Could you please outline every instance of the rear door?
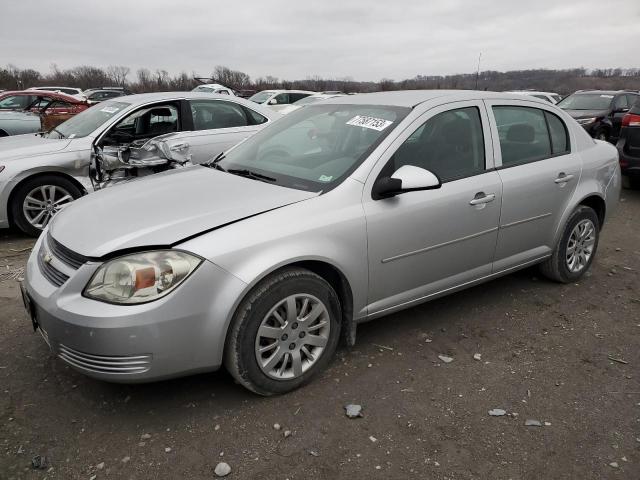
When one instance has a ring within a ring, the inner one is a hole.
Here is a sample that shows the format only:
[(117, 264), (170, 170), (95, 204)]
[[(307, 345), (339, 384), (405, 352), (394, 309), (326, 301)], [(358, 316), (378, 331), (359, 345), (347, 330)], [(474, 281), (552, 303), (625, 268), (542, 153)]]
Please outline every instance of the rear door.
[(192, 131), (186, 132), (175, 138), (172, 142), (187, 143), (190, 149), (193, 163), (203, 163), (213, 158), (259, 130), (269, 121), (266, 117), (248, 108), (234, 102), (223, 100), (190, 100), (188, 103), (190, 107), (189, 112), (192, 125)]
[[(369, 314), (379, 314), (490, 274), (496, 242), (502, 192), (501, 182), (498, 174), (493, 168), (493, 155), (489, 125), (484, 105), (481, 101), (453, 102), (429, 110), (402, 133), (389, 149), (367, 180), (363, 202), (367, 222), (369, 267)], [(439, 189), (409, 192), (391, 198), (372, 200), (371, 189), (377, 177), (390, 175), (405, 164), (427, 169), (437, 175), (443, 183)]]
[(561, 217), (569, 202), (580, 178), (582, 166), (580, 157), (573, 151), (569, 131), (563, 120), (550, 109), (546, 109), (539, 104), (525, 101), (496, 101), (485, 101), (492, 121), (493, 146), (496, 153), (496, 167), (503, 184), (503, 198), (493, 271), (497, 272), (543, 258), (550, 254)]

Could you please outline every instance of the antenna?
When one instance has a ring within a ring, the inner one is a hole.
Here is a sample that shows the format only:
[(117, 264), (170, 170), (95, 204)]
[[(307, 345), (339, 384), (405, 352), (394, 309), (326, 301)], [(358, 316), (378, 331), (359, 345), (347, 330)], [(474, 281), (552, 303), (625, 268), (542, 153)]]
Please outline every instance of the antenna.
[(478, 88), (478, 82), (480, 69), (480, 65), (482, 52), (479, 53), (478, 62), (476, 75), (475, 84), (475, 90), (479, 89)]

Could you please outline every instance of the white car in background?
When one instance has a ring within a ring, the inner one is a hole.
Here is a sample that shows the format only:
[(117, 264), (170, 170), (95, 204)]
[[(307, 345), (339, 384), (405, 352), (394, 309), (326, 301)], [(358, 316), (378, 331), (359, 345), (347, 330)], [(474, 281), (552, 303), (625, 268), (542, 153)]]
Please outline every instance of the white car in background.
[[(25, 233), (37, 236), (58, 211), (74, 200), (97, 189), (95, 182), (90, 167), (107, 149), (113, 153), (137, 144), (143, 146), (146, 142), (158, 137), (171, 134), (162, 144), (170, 152), (179, 153), (188, 151), (190, 163), (199, 164), (210, 160), (281, 117), (277, 112), (240, 98), (199, 92), (159, 92), (120, 97), (100, 103), (74, 116), (47, 133), (36, 135), (17, 135), (0, 139), (0, 228), (6, 228), (13, 224)], [(130, 172), (135, 173), (134, 164), (129, 164)], [(126, 158), (123, 163), (131, 163)]]
[(314, 104), (314, 103), (328, 99), (338, 97), (345, 96), (345, 94), (328, 94), (323, 93), (319, 94), (311, 95), (295, 102), (295, 103), (287, 105), (279, 105), (271, 107), (280, 113), (284, 115), (296, 110), (306, 105)]
[(510, 91), (506, 93), (510, 93), (520, 95), (526, 95), (535, 97), (549, 102), (554, 105), (558, 103), (563, 97), (556, 93), (552, 92), (548, 92), (528, 90), (521, 90), (519, 91)]
[(41, 87), (32, 87), (27, 90), (47, 91), (58, 92), (64, 93), (75, 97), (84, 100), (85, 96), (82, 89), (73, 87), (68, 87), (46, 86)]
[(191, 90), (194, 92), (198, 92), (203, 93), (201, 92), (216, 94), (235, 96), (235, 94), (233, 90), (220, 84), (213, 83), (215, 84), (206, 84), (200, 85)]
[(257, 93), (250, 97), (248, 100), (260, 104), (269, 106), (278, 111), (282, 106), (292, 104), (302, 99), (315, 94), (318, 92), (299, 90), (265, 90)]

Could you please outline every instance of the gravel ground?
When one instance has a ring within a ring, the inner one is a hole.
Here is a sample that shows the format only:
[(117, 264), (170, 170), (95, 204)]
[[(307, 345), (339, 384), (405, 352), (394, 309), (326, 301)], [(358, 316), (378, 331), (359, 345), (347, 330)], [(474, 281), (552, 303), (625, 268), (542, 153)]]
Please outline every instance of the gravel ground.
[[(216, 465), (223, 460), (232, 467), (228, 478), (257, 479), (544, 479), (640, 479), (640, 191), (624, 191), (619, 211), (605, 226), (596, 260), (589, 274), (579, 284), (559, 285), (543, 280), (533, 268), (361, 326), (355, 348), (341, 348), (329, 370), (307, 387), (280, 398), (260, 398), (237, 386), (225, 371), (147, 385), (113, 385), (85, 378), (52, 356), (40, 336), (32, 332), (21, 305), (17, 283), (32, 241), (14, 233), (0, 230), (0, 479), (179, 479), (212, 479)], [(349, 419), (344, 415), (345, 404), (362, 404), (363, 418)], [(47, 456), (44, 469), (31, 468), (34, 455)], [(489, 416), (491, 409), (504, 409), (504, 416)], [(538, 420), (542, 426), (524, 426), (527, 420)], [(448, 364), (439, 355), (453, 358)]]

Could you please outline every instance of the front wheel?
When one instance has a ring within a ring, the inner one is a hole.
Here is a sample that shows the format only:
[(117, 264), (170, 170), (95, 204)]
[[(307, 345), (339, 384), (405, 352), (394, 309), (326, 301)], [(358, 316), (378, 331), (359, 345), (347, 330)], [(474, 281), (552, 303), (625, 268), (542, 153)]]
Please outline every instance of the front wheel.
[(340, 335), (341, 315), (339, 298), (333, 289), (323, 278), (306, 269), (290, 268), (273, 274), (256, 286), (238, 308), (227, 336), (224, 361), (227, 369), (238, 382), (250, 390), (261, 395), (282, 394), (300, 387), (325, 368), (329, 363), (336, 349)]
[(38, 236), (51, 220), (55, 214), (65, 206), (82, 195), (82, 191), (71, 181), (65, 178), (54, 175), (44, 175), (29, 179), (20, 185), (13, 196), (10, 206), (12, 218), (16, 226), (25, 233), (32, 236)]
[(541, 265), (541, 273), (551, 279), (563, 283), (570, 283), (579, 279), (589, 268), (593, 260), (598, 246), (600, 226), (598, 216), (592, 208), (585, 206), (579, 206), (570, 216), (560, 240), (556, 246), (552, 256)]

